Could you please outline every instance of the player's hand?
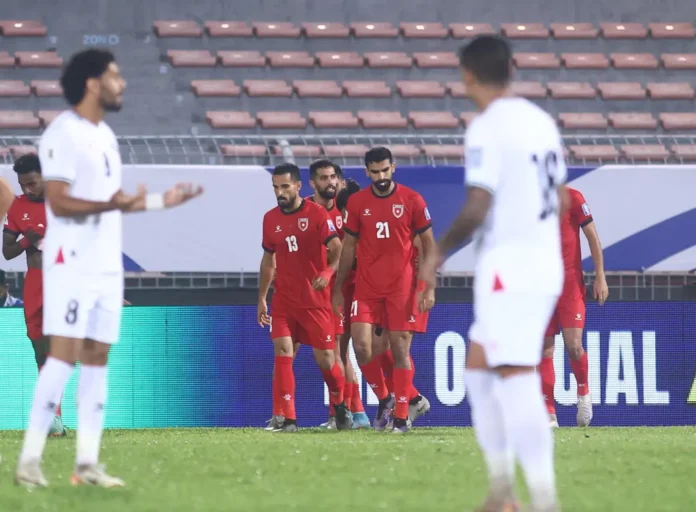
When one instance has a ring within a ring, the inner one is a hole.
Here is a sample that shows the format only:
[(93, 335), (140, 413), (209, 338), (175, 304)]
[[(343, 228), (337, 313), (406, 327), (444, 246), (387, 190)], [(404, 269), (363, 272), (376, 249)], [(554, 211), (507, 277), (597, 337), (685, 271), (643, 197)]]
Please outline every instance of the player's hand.
[(343, 315), (344, 309), (344, 299), (343, 295), (340, 290), (335, 290), (335, 291), (332, 297), (332, 304), (333, 310), (336, 315)]
[(191, 183), (179, 183), (164, 193), (164, 204), (166, 208), (171, 208), (182, 204), (201, 195), (204, 190), (202, 186)]
[(313, 289), (319, 291), (325, 289), (326, 287), (329, 283), (329, 279), (323, 275), (319, 275), (313, 279), (312, 285)]
[(423, 291), (421, 291), (417, 294), (419, 310), (422, 313), (429, 311), (434, 307), (435, 301), (435, 289), (429, 286)]
[(259, 301), (257, 308), (257, 323), (262, 327), (268, 326), (272, 323), (268, 314), (268, 309), (266, 301), (262, 300), (263, 301)]
[(144, 186), (139, 186), (137, 194), (133, 195), (126, 194), (122, 189), (118, 191), (110, 198), (110, 203), (113, 208), (114, 209), (122, 211), (129, 211), (138, 201), (144, 201), (147, 191)]
[(41, 226), (42, 227), (36, 226), (30, 226), (24, 234), (25, 237), (29, 239), (32, 244), (35, 245), (39, 244), (43, 238), (45, 234), (45, 227)]
[(596, 276), (593, 287), (593, 294), (594, 298), (598, 301), (600, 305), (603, 305), (608, 297), (609, 293), (608, 287), (605, 276)]
[(418, 278), (426, 283), (426, 289), (430, 289), (434, 290), (436, 286), (436, 275), (437, 269), (444, 263), (444, 258), (437, 247), (436, 247), (434, 251), (421, 260), (419, 265)]

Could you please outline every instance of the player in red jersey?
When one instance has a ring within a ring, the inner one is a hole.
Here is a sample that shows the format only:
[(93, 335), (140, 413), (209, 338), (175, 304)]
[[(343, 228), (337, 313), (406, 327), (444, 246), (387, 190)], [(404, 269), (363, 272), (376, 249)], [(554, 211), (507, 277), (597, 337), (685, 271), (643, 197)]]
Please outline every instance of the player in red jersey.
[(596, 272), (593, 293), (595, 299), (603, 306), (609, 294), (605, 276), (602, 248), (589, 207), (581, 192), (567, 186), (570, 202), (569, 208), (561, 218), (561, 232), (562, 248), (565, 271), (564, 287), (545, 335), (542, 360), (538, 368), (542, 383), (542, 389), (552, 428), (558, 427), (554, 397), (555, 375), (553, 359), (555, 344), (555, 336), (561, 327), (565, 347), (570, 359), (570, 363), (577, 382), (578, 407), (577, 416), (577, 426), (589, 426), (592, 418), (592, 405), (588, 380), (588, 359), (582, 343), (586, 309), (585, 300), (586, 293), (583, 274), (579, 232), (581, 228), (587, 238)]
[[(32, 343), (39, 372), (45, 363), (49, 349), (49, 339), (43, 335), (43, 297), (42, 256), (41, 247), (47, 224), (44, 200), (44, 186), (39, 158), (34, 154), (27, 154), (17, 159), (13, 168), (17, 175), (23, 194), (17, 197), (7, 213), (3, 236), (3, 255), (8, 261), (26, 253), (27, 267), (23, 295), (25, 319), (27, 327), (27, 334)], [(56, 410), (56, 414), (48, 436), (56, 437), (67, 435), (62, 421), (60, 403)]]
[[(329, 284), (337, 266), (341, 250), (341, 244), (333, 222), (324, 208), (299, 196), (301, 185), (299, 168), (293, 164), (281, 164), (273, 170), (273, 187), (279, 205), (264, 215), (262, 245), (264, 253), (261, 263), (257, 320), (261, 326), (269, 325), (275, 353), (274, 376), (274, 394), (282, 398), (284, 423), (276, 432), (292, 432), (297, 430), (295, 407), (295, 380), (292, 366), (295, 341), (312, 346), (315, 358), (330, 392), (331, 401), (335, 407), (337, 427), (340, 430), (352, 428), (352, 418), (345, 404), (343, 395), (345, 379), (335, 358), (335, 319), (331, 308)], [(268, 315), (266, 298), (275, 269), (275, 291), (272, 302), (272, 316)]]
[[(351, 330), (356, 356), (363, 374), (380, 401), (374, 427), (379, 430), (385, 429), (394, 408), (393, 433), (408, 432), (408, 412), (413, 376), (410, 360), (410, 348), (414, 327), (413, 319), (419, 308), (416, 297), (417, 283), (413, 266), (413, 239), (420, 234), (424, 258), (434, 247), (430, 216), (423, 198), (416, 192), (392, 180), (395, 169), (391, 153), (387, 148), (379, 147), (368, 151), (365, 156), (366, 173), (372, 182), (371, 186), (356, 193), (348, 201), (344, 222), (345, 239), (333, 299), (334, 311), (341, 312), (344, 306), (344, 299), (340, 289), (352, 269), (356, 256), (358, 261), (353, 303), (345, 305), (351, 316)], [(379, 359), (372, 356), (372, 334), (374, 325), (380, 325), (389, 331), (389, 341), (394, 357), (394, 398), (387, 390)], [(434, 303), (434, 291), (429, 289), (423, 298), (429, 310)]]

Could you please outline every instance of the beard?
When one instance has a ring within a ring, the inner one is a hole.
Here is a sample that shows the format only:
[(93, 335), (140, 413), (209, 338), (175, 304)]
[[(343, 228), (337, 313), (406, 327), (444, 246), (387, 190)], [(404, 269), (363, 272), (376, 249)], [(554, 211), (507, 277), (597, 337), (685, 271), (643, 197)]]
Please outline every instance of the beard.
[(107, 99), (103, 97), (100, 100), (101, 107), (107, 112), (119, 112), (123, 107), (122, 101), (118, 101), (116, 98), (112, 99)]
[(377, 190), (381, 192), (385, 192), (388, 191), (392, 183), (392, 179), (383, 179), (381, 180), (376, 181), (378, 182), (374, 182), (374, 185)]
[(317, 189), (318, 192), (321, 197), (328, 200), (329, 199), (334, 199), (336, 196), (336, 188), (331, 186), (332, 187), (328, 187), (323, 190)]
[(280, 208), (286, 210), (292, 207), (295, 203), (297, 197), (295, 194), (294, 196), (284, 197), (279, 197), (277, 198), (277, 202)]

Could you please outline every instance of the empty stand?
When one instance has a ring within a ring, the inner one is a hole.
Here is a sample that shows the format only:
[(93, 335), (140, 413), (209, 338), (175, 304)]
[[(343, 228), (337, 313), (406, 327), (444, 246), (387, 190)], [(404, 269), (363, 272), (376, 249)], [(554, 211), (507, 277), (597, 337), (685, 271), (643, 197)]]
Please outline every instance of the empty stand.
[(16, 159), (24, 155), (29, 154), (36, 154), (37, 152), (36, 147), (29, 145), (14, 145), (9, 147), (10, 153), (14, 159)]
[(467, 97), (465, 85), (460, 80), (455, 82), (448, 82), (445, 84), (449, 95), (454, 98), (465, 98)]
[(315, 55), (320, 66), (324, 68), (362, 68), (365, 63), (365, 58), (354, 52), (319, 52)]
[(301, 32), (300, 28), (289, 22), (256, 22), (252, 24), (256, 37), (263, 38), (296, 38), (300, 37)]
[(693, 39), (695, 34), (693, 25), (690, 23), (681, 22), (679, 23), (651, 23), (648, 25), (651, 36), (656, 39)]
[(338, 157), (349, 158), (363, 158), (365, 154), (369, 149), (368, 146), (360, 144), (350, 144), (348, 145), (333, 145), (324, 147), (324, 152), (327, 157), (332, 158)]
[(267, 52), (266, 55), (268, 58), (269, 64), (273, 67), (309, 68), (314, 67), (315, 62), (315, 58), (305, 51), (293, 51), (291, 52)]
[(562, 40), (567, 39), (596, 39), (598, 35), (598, 30), (592, 23), (552, 23), (550, 26), (552, 36), (556, 39)]
[(343, 81), (343, 87), (347, 96), (353, 98), (379, 98), (391, 96), (391, 88), (383, 81)]
[(345, 111), (337, 112), (309, 112), (309, 122), (317, 128), (329, 128), (340, 129), (357, 128), (359, 125), (359, 121), (352, 112)]
[(658, 62), (654, 55), (650, 53), (635, 53), (631, 54), (627, 53), (612, 53), (610, 56), (613, 66), (618, 69), (658, 69)]
[(552, 98), (557, 99), (592, 99), (596, 97), (596, 90), (592, 85), (587, 82), (549, 82), (547, 85), (549, 91)]
[(564, 128), (569, 129), (606, 129), (609, 123), (602, 113), (560, 113), (558, 117), (560, 125)]
[(214, 67), (217, 62), (217, 58), (211, 54), (209, 50), (168, 50), (167, 55), (168, 59), (172, 66), (177, 67)]
[(594, 53), (561, 53), (561, 59), (565, 67), (572, 69), (605, 69), (609, 68), (609, 61), (604, 54)]
[(240, 95), (241, 90), (234, 80), (195, 80), (191, 82), (192, 91), (198, 96), (203, 97), (215, 97), (219, 96), (226, 97), (232, 97)]
[(641, 130), (653, 130), (657, 128), (658, 123), (651, 113), (609, 113), (608, 116), (609, 124), (614, 128), (620, 130), (630, 130), (634, 129)]
[(512, 23), (503, 23), (501, 26), (501, 31), (504, 36), (511, 39), (544, 39), (549, 37), (549, 31), (542, 23), (528, 23), (524, 24)]
[(655, 100), (666, 99), (683, 99), (690, 100), (695, 98), (695, 91), (691, 84), (684, 82), (676, 82), (672, 83), (647, 83), (647, 92), (650, 97)]
[(335, 81), (319, 80), (295, 80), (293, 83), (293, 87), (299, 97), (341, 97), (343, 94), (343, 90)]
[(364, 56), (369, 67), (376, 68), (410, 68), (413, 64), (413, 58), (405, 53), (401, 52), (366, 52)]
[(459, 60), (457, 56), (454, 52), (443, 52), (431, 53), (417, 52), (413, 54), (414, 61), (419, 68), (459, 68)]
[(271, 112), (258, 112), (257, 116), (260, 126), (265, 129), (302, 129), (306, 127), (307, 121), (299, 112), (285, 111), (275, 111)]
[(418, 157), (421, 153), (421, 149), (415, 145), (405, 144), (386, 144), (387, 147), (395, 158), (407, 158), (409, 159)]
[(348, 38), (350, 35), (350, 29), (341, 23), (327, 22), (323, 23), (302, 23), (302, 29), (307, 38)]
[(220, 146), (221, 153), (226, 157), (264, 157), (267, 153), (267, 149), (265, 145), (241, 145), (225, 144)]
[(268, 59), (258, 51), (219, 51), (217, 54), (223, 67), (265, 67)]
[(35, 20), (4, 20), (0, 22), (0, 35), (7, 37), (42, 37), (47, 35), (47, 28), (41, 21)]
[(664, 67), (668, 69), (687, 69), (691, 70), (696, 69), (696, 54), (670, 54), (662, 53), (661, 58)]
[(158, 37), (200, 37), (204, 31), (197, 22), (190, 20), (178, 20), (170, 21), (158, 20), (153, 23), (153, 30)]
[(598, 83), (597, 87), (602, 98), (606, 100), (643, 100), (646, 96), (646, 91), (640, 83), (636, 82), (616, 82), (612, 83)]
[(427, 38), (442, 39), (447, 37), (449, 33), (448, 29), (438, 22), (433, 22), (429, 23), (400, 23), (400, 30), (405, 38)]
[(10, 68), (14, 67), (16, 63), (16, 59), (7, 52), (1, 51), (0, 52), (0, 68)]
[(662, 126), (666, 130), (692, 130), (696, 129), (696, 114), (692, 113), (663, 113), (659, 115)]
[(47, 126), (59, 115), (64, 111), (59, 110), (57, 111), (41, 110), (38, 112), (38, 116), (42, 125)]
[(487, 23), (451, 23), (449, 27), (453, 38), (458, 39), (469, 38), (473, 38), (480, 35), (491, 35), (496, 34), (495, 28), (491, 25)]
[(639, 23), (608, 23), (600, 23), (602, 35), (605, 39), (644, 39), (647, 35), (647, 28), (643, 25)]
[(463, 158), (463, 146), (455, 144), (443, 144), (439, 145), (425, 145), (421, 147), (425, 155), (432, 158), (439, 158), (452, 159), (456, 158), (461, 159)]
[(21, 81), (0, 81), (0, 97), (27, 97), (31, 95), (31, 91), (30, 87), (26, 85)]
[(674, 155), (678, 158), (682, 160), (689, 161), (696, 161), (696, 145), (683, 145), (679, 144), (671, 146), (671, 150)]
[(357, 114), (362, 126), (367, 129), (391, 129), (406, 128), (408, 124), (407, 119), (402, 116), (401, 112), (383, 111), (359, 111)]
[(19, 51), (14, 54), (19, 67), (30, 68), (60, 68), (63, 64), (63, 59), (54, 52), (39, 52)]
[(445, 88), (437, 82), (433, 81), (396, 81), (396, 89), (403, 98), (443, 98), (445, 95)]
[(555, 69), (560, 67), (560, 61), (557, 56), (552, 53), (515, 53), (513, 56), (513, 61), (515, 66), (521, 69)]
[(243, 88), (248, 96), (257, 97), (291, 97), (294, 89), (283, 80), (245, 80), (243, 83)]
[(33, 80), (30, 84), (32, 90), (36, 96), (43, 97), (49, 97), (62, 96), (63, 92), (62, 88), (59, 81), (53, 80)]
[(530, 99), (538, 99), (545, 98), (547, 94), (547, 89), (539, 82), (513, 82), (510, 87), (510, 90), (514, 95)]
[(601, 161), (610, 160), (615, 160), (619, 155), (618, 150), (612, 145), (571, 145), (569, 148), (571, 155), (575, 158), (581, 160)]
[(455, 129), (459, 124), (459, 120), (453, 116), (450, 112), (431, 112), (424, 111), (420, 112), (409, 112), (409, 120), (415, 129)]
[(207, 34), (212, 37), (253, 37), (253, 30), (246, 22), (240, 21), (206, 21), (204, 25)]
[(206, 121), (214, 128), (239, 129), (248, 129), (256, 126), (257, 122), (248, 112), (242, 111), (211, 111), (206, 114)]
[(669, 152), (666, 147), (660, 144), (627, 144), (621, 146), (621, 151), (626, 158), (637, 161), (655, 161), (653, 160), (664, 161), (669, 157)]
[[(316, 145), (290, 145), (289, 148), (292, 153), (295, 157), (308, 158), (315, 159), (321, 156), (321, 148)], [(284, 148), (279, 146), (273, 146), (272, 151), (275, 155), (282, 156), (284, 153)]]
[(0, 111), (0, 128), (3, 129), (14, 128), (18, 129), (22, 128), (31, 129), (39, 128), (40, 122), (38, 118), (30, 111), (6, 111)]
[(353, 34), (357, 38), (395, 38), (399, 36), (399, 31), (393, 24), (384, 22), (357, 22), (351, 24), (350, 28)]

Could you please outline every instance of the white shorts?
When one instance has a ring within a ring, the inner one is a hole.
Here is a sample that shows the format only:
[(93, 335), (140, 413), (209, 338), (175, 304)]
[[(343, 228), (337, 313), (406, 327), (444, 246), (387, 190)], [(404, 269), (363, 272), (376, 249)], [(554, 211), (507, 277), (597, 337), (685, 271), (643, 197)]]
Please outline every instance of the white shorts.
[(55, 266), (44, 272), (43, 301), (43, 328), (45, 336), (57, 336), (81, 339), (88, 339), (107, 344), (115, 344), (119, 338), (123, 301), (123, 293), (124, 281), (122, 273), (109, 273), (88, 275), (77, 273), (75, 269), (64, 266)]

